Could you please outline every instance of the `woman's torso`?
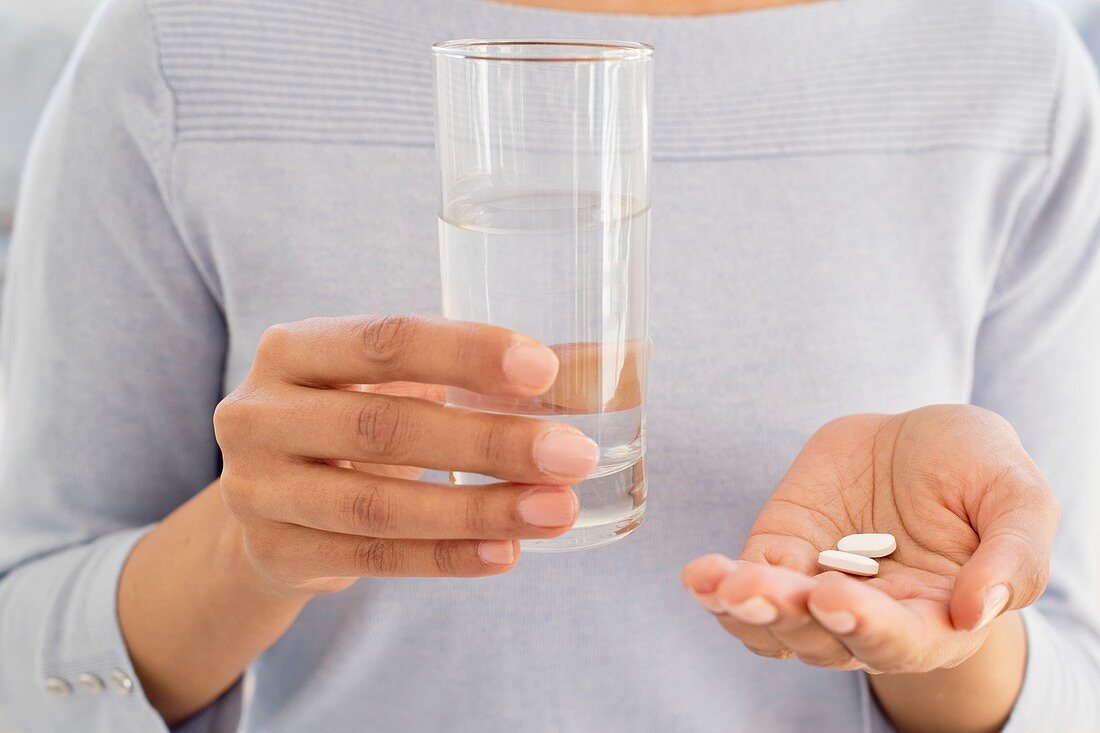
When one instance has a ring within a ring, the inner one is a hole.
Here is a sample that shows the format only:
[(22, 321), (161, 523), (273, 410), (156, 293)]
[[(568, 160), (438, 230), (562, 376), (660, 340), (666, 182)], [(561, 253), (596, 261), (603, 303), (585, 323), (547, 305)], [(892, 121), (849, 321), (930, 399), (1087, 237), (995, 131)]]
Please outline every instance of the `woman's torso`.
[(493, 36), (611, 37), (656, 45), (651, 332), (654, 341), (648, 415), (649, 507), (645, 526), (625, 541), (586, 553), (525, 557), (513, 573), (486, 581), (370, 580), (310, 604), (294, 627), (250, 671), (245, 731), (623, 731), (858, 730), (869, 723), (870, 703), (860, 677), (755, 658), (724, 634), (679, 587), (681, 564), (705, 552), (737, 553), (756, 511), (812, 429), (832, 417), (859, 411), (897, 411), (928, 403), (969, 400), (974, 339), (1010, 226), (1009, 210), (1041, 171), (1054, 78), (1053, 45), (1030, 5), (1006, 0), (849, 0), (740, 15), (660, 19), (535, 11), (468, 0), (393, 2), (237, 0), (211, 5), (151, 0), (165, 77), (175, 97), (176, 139), (170, 172), (178, 222), (226, 315), (230, 338), (224, 385), (229, 390), (245, 375), (261, 331), (273, 322), (347, 313), (431, 313), (439, 311), (430, 42), (450, 37)]

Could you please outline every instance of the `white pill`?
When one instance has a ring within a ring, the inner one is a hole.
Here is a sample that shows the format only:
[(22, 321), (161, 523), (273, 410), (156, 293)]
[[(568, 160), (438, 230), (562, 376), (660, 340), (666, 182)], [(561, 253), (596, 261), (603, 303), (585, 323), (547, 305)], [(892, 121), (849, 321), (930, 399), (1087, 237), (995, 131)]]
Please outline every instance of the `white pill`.
[(837, 546), (839, 550), (871, 558), (877, 558), (886, 556), (896, 551), (896, 541), (893, 535), (885, 533), (867, 533), (865, 534), (854, 534), (843, 537), (838, 541)]
[(818, 560), (819, 564), (827, 568), (838, 570), (851, 574), (866, 576), (873, 576), (878, 574), (879, 564), (876, 560), (864, 556), (837, 550), (820, 551)]

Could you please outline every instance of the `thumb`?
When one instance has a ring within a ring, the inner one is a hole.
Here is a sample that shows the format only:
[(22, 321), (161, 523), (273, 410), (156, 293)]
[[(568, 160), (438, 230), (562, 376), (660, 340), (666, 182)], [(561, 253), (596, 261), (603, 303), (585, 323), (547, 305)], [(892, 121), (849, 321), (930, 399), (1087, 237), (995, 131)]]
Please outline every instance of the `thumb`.
[(1035, 601), (1046, 587), (1052, 543), (1058, 520), (1057, 504), (1053, 494), (1036, 467), (1028, 460), (1028, 466), (1000, 472), (977, 497), (977, 510), (970, 519), (979, 537), (979, 546), (959, 571), (951, 598), (950, 614), (954, 627), (965, 630), (976, 630), (985, 626), (1004, 611), (1026, 607)]

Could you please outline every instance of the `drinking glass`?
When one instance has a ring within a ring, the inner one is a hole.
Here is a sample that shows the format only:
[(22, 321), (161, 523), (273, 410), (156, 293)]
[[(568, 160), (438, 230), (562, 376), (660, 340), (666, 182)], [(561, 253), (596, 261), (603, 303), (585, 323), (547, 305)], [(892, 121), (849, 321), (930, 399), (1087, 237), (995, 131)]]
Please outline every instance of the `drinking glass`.
[[(645, 397), (647, 356), (650, 132), (653, 47), (641, 43), (561, 40), (459, 40), (435, 44), (437, 147), (440, 175), (439, 227), (443, 312), (447, 318), (501, 325), (539, 340), (554, 349), (561, 363), (556, 381), (546, 393), (531, 399), (488, 397), (449, 387), (448, 404), (570, 423), (600, 446), (599, 467), (575, 489), (581, 509), (575, 526), (560, 538), (523, 541), (524, 551), (558, 551), (594, 547), (626, 536), (641, 524), (645, 509)], [(488, 483), (499, 479), (456, 471), (451, 478), (458, 484)]]

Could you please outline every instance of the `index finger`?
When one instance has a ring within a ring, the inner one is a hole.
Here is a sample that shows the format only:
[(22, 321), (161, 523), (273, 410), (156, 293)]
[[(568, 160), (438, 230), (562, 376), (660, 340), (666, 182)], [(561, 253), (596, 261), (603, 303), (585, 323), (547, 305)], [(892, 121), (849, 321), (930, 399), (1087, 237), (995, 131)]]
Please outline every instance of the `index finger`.
[(403, 381), (451, 385), (484, 394), (532, 396), (545, 392), (553, 383), (559, 364), (553, 350), (521, 334), (495, 326), (421, 316), (353, 316), (349, 317), (316, 318), (272, 326), (266, 330), (257, 349), (256, 368), (269, 370), (286, 381), (307, 386), (332, 386)]

